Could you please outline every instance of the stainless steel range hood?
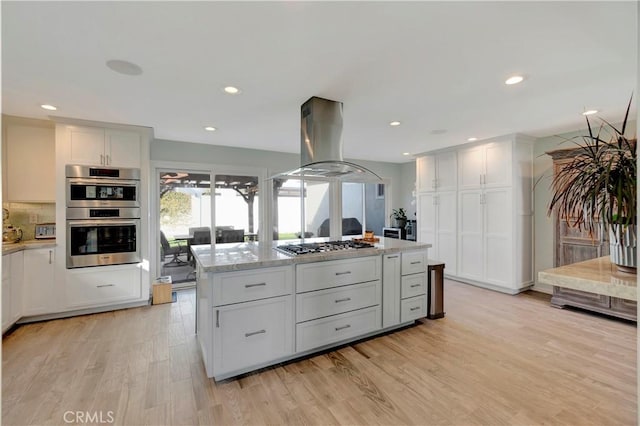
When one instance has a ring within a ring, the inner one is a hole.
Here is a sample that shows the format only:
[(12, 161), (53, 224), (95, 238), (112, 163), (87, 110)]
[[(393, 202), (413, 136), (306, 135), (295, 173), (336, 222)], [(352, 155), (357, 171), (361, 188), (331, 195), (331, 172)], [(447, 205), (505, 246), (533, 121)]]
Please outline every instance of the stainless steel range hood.
[(354, 182), (378, 182), (382, 179), (370, 170), (362, 166), (343, 160), (342, 149), (342, 129), (343, 125), (342, 110), (342, 103), (317, 97), (312, 97), (301, 106), (301, 164), (300, 168), (279, 174), (272, 178), (284, 178), (339, 179)]

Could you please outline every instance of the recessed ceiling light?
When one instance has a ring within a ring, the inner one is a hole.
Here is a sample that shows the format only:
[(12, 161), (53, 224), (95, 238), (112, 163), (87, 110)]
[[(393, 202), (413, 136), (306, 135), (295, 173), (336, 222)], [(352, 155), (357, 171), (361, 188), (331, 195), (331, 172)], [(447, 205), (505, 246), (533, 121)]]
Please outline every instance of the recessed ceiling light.
[(475, 137), (471, 137), (467, 139), (469, 142), (477, 141), (477, 138)]
[(509, 77), (505, 82), (505, 84), (510, 85), (518, 84), (524, 80), (524, 77), (517, 75), (516, 75)]
[(122, 60), (110, 60), (106, 62), (106, 66), (112, 70), (118, 73), (126, 75), (134, 76), (142, 74), (143, 71), (141, 67), (131, 62)]
[(224, 92), (228, 94), (238, 94), (242, 91), (238, 88), (233, 86), (227, 86), (223, 88)]
[(391, 126), (398, 126), (402, 123), (399, 121), (392, 121), (388, 124)]
[(43, 104), (42, 103), (41, 108), (48, 110), (54, 111), (57, 110), (57, 107), (53, 105), (47, 104)]
[(582, 115), (589, 116), (587, 115), (592, 115), (598, 113), (598, 110), (587, 110), (582, 113)]
[(411, 154), (409, 152), (405, 152), (401, 155), (407, 156)]
[(211, 126), (207, 126), (203, 128), (207, 131), (211, 131), (212, 132), (218, 130), (215, 127)]

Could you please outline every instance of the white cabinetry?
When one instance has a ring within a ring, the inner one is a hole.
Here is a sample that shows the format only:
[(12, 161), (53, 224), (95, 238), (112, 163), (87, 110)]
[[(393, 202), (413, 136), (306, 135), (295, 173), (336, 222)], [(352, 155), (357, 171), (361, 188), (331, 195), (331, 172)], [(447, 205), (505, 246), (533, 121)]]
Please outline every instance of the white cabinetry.
[(389, 327), (400, 323), (400, 314), (401, 270), (401, 253), (383, 255), (383, 274), (382, 315), (382, 328)]
[(231, 376), (267, 365), (272, 361), (293, 354), (294, 348), (293, 329), (294, 325), (293, 310), (293, 266), (286, 266), (233, 272), (215, 273), (204, 273), (199, 270), (197, 275), (198, 297), (197, 329), (198, 339), (204, 356), (207, 375), (218, 379)]
[(441, 153), (419, 157), (416, 161), (417, 173), (417, 192), (444, 191), (455, 190), (457, 177), (456, 172), (456, 151), (448, 151)]
[(55, 202), (55, 130), (51, 123), (45, 121), (7, 118), (5, 126), (3, 162), (4, 166), (4, 187), (3, 202)]
[[(521, 135), (510, 135), (457, 150), (457, 189), (450, 191), (431, 191), (418, 193), (418, 215), (419, 241), (433, 244), (431, 257), (445, 263), (447, 276), (508, 293), (516, 293), (533, 285), (532, 254), (532, 140)], [(421, 172), (418, 158), (417, 171)]]
[(75, 164), (99, 165), (108, 166), (139, 168), (141, 160), (141, 137), (138, 132), (132, 131), (94, 127), (72, 126), (66, 126), (69, 162)]
[(132, 302), (141, 299), (141, 278), (140, 268), (136, 265), (121, 265), (115, 266), (88, 268), (68, 269), (65, 286), (65, 292), (67, 308), (72, 309), (86, 308), (117, 303)]
[(2, 256), (2, 330), (3, 332), (10, 328), (22, 315), (22, 297), (24, 262), (23, 257), (23, 251)]
[(427, 279), (426, 275), (427, 265), (427, 251), (418, 251), (402, 252), (401, 273), (402, 273), (401, 282), (401, 291), (400, 320), (402, 323), (427, 316)]
[(382, 276), (382, 267), (381, 256), (371, 256), (367, 257), (296, 265), (296, 302), (297, 306), (296, 325), (296, 351), (301, 352), (369, 333), (381, 328)]
[(52, 313), (58, 311), (58, 307), (55, 283), (54, 262), (55, 250), (52, 248), (43, 248), (39, 249), (30, 249), (24, 251), (24, 283), (23, 300), (24, 316), (37, 315)]

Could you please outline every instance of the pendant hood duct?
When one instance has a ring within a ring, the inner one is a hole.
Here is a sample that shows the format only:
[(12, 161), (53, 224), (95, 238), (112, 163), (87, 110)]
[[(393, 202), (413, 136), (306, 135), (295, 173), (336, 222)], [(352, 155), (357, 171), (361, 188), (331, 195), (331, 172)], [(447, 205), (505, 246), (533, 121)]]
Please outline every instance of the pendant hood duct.
[(317, 97), (312, 97), (301, 106), (301, 164), (300, 168), (273, 176), (273, 178), (301, 178), (324, 179), (330, 178), (345, 180), (352, 182), (378, 182), (382, 180), (377, 174), (362, 166), (344, 161), (342, 153), (342, 133), (343, 121), (342, 114), (343, 108), (341, 102), (333, 101)]

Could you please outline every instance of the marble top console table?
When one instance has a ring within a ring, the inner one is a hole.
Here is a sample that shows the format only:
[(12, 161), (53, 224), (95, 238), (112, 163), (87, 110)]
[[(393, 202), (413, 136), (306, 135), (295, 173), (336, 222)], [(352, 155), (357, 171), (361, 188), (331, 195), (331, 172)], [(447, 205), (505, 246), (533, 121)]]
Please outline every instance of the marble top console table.
[(554, 286), (551, 304), (556, 307), (573, 306), (637, 322), (637, 275), (619, 272), (608, 256), (598, 258), (563, 266), (539, 272), (539, 281)]

